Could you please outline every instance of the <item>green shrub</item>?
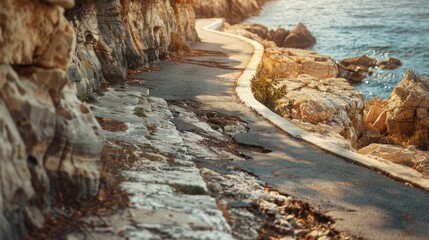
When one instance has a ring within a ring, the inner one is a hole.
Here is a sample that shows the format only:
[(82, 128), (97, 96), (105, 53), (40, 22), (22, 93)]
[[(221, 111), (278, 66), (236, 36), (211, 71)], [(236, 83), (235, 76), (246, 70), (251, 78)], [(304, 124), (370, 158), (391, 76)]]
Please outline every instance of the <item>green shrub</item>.
[(88, 103), (93, 104), (97, 103), (98, 101), (92, 94), (88, 93), (86, 93), (79, 95), (78, 98), (80, 101)]
[(275, 80), (263, 77), (259, 78), (255, 76), (251, 81), (251, 88), (255, 98), (260, 102), (271, 110), (276, 111), (277, 103), (282, 98), (287, 94), (287, 90), (286, 85), (284, 85), (277, 87), (275, 83)]

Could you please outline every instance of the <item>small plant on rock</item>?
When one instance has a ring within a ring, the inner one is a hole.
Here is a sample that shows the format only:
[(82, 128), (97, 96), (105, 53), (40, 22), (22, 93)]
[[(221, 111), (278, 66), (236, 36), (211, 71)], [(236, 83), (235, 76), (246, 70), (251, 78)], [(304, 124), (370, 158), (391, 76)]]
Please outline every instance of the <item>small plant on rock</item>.
[(259, 77), (254, 77), (251, 81), (251, 88), (254, 95), (257, 100), (275, 112), (277, 106), (277, 102), (281, 99), (287, 94), (287, 90), (286, 85), (276, 86), (275, 80), (268, 78), (263, 77), (257, 78)]
[(80, 95), (79, 94), (78, 98), (80, 101), (88, 103), (93, 104), (97, 103), (99, 101), (90, 93), (85, 93)]

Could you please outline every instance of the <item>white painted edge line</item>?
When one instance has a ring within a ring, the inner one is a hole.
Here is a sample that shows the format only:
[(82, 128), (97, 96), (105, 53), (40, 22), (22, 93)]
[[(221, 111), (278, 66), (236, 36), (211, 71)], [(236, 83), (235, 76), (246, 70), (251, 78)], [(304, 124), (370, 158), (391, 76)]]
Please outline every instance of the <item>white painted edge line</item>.
[(234, 38), (239, 39), (253, 46), (254, 53), (242, 74), (237, 81), (236, 93), (243, 103), (254, 110), (263, 117), (282, 130), (293, 137), (304, 141), (320, 149), (339, 157), (357, 164), (382, 173), (394, 179), (406, 182), (423, 189), (429, 192), (429, 179), (419, 172), (413, 169), (401, 165), (388, 162), (382, 162), (357, 153), (337, 146), (332, 143), (313, 134), (305, 131), (297, 127), (285, 119), (273, 112), (255, 99), (251, 90), (251, 80), (256, 74), (264, 53), (264, 48), (260, 43), (242, 36), (219, 31), (217, 30), (223, 25), (223, 19), (213, 19), (213, 22), (203, 28), (206, 31)]

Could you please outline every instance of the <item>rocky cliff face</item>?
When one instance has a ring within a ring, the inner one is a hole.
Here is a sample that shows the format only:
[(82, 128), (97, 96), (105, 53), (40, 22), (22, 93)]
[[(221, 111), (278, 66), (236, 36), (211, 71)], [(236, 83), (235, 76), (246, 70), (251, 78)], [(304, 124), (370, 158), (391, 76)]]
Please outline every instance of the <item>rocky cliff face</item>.
[(229, 23), (236, 24), (249, 17), (259, 14), (262, 4), (268, 0), (194, 0), (194, 4), (193, 4), (197, 17), (210, 18), (216, 17), (225, 18)]
[(126, 81), (126, 70), (141, 67), (150, 62), (155, 61), (168, 55), (170, 46), (185, 40), (197, 42), (198, 38), (195, 29), (195, 18), (191, 1), (187, 0), (101, 0), (92, 1), (79, 0), (74, 8), (65, 13), (77, 32), (77, 47), (73, 57), (73, 61), (68, 74), (76, 83), (79, 94), (95, 90), (103, 81), (122, 84)]
[[(58, 197), (67, 202), (72, 202), (97, 195), (100, 179), (100, 159), (104, 138), (98, 123), (87, 106), (79, 101), (76, 96), (76, 87), (79, 93), (92, 91), (103, 81), (114, 83), (124, 83), (127, 69), (140, 67), (169, 54), (169, 48), (186, 40), (196, 41), (198, 37), (194, 28), (195, 21), (191, 2), (186, 0), (79, 0), (69, 0), (1, 0), (0, 6), (0, 239), (23, 239), (30, 230), (41, 226), (44, 221), (43, 213), (50, 210), (53, 200)], [(64, 17), (64, 8), (73, 8), (65, 13), (71, 23)]]

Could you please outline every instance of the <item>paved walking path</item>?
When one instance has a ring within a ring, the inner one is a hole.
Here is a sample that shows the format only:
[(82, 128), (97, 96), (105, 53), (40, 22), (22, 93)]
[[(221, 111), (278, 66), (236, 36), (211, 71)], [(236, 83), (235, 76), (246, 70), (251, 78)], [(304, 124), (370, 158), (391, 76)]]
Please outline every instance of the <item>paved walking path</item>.
[(271, 154), (251, 152), (245, 153), (253, 159), (245, 161), (231, 161), (231, 164), (251, 172), (267, 183), (285, 192), (308, 202), (336, 220), (336, 228), (371, 239), (429, 239), (429, 193), (407, 186), (368, 169), (354, 165), (342, 159), (325, 153), (308, 144), (296, 140), (286, 135), (268, 122), (240, 103), (235, 94), (235, 82), (241, 73), (241, 69), (245, 68), (253, 52), (253, 47), (233, 37), (226, 37), (211, 32), (203, 31), (202, 27), (210, 23), (210, 20), (200, 20), (197, 24), (198, 32), (203, 42), (192, 45), (193, 48), (207, 51), (203, 56), (189, 57), (184, 65), (166, 61), (159, 64), (160, 70), (156, 72), (146, 72), (139, 75), (145, 79), (145, 87), (149, 88), (151, 95), (169, 100), (195, 100), (202, 103), (204, 109), (237, 116), (248, 123), (249, 131), (235, 136), (237, 142), (259, 146), (272, 150)]

